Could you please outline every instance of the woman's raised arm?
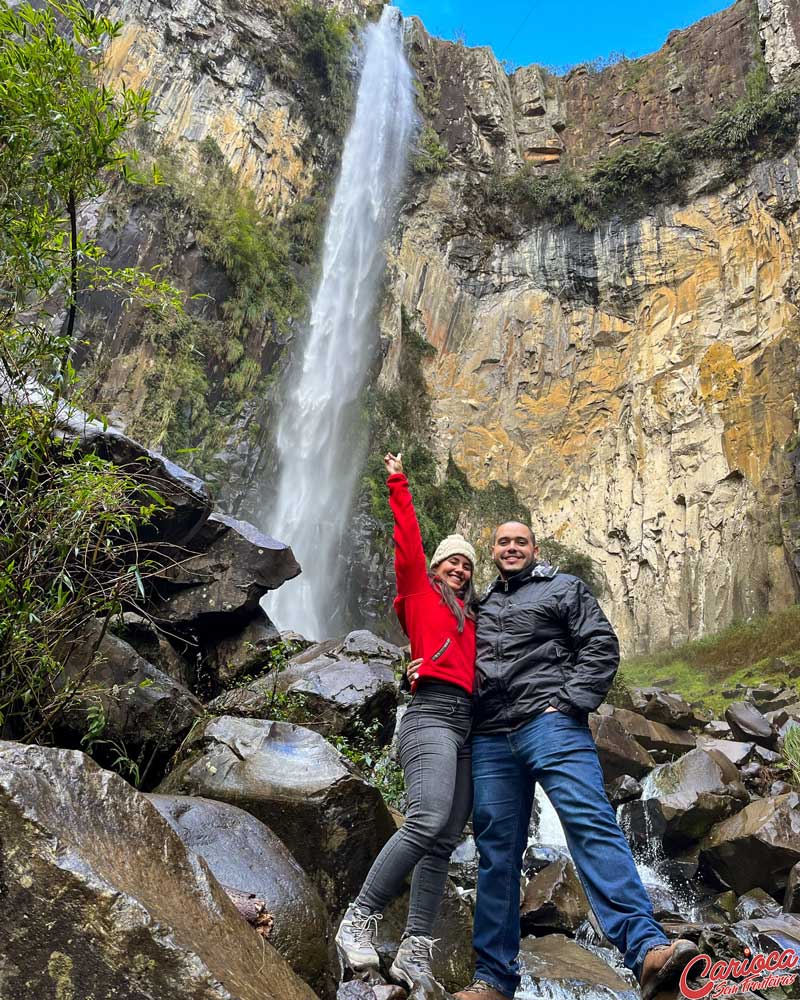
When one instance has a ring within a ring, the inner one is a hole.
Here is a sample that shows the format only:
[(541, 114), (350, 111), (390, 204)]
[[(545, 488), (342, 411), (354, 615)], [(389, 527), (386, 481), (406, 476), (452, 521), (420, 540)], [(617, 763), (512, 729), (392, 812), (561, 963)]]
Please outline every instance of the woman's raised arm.
[(388, 453), (384, 459), (388, 475), (389, 500), (394, 519), (395, 566), (398, 596), (403, 597), (422, 592), (429, 586), (427, 562), (423, 547), (421, 535), (407, 479), (403, 471), (401, 454), (395, 455)]

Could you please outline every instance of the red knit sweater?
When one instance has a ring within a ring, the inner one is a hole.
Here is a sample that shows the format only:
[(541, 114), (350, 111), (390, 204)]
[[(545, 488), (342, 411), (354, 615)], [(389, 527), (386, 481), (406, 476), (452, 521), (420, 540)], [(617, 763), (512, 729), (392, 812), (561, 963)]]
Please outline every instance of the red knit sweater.
[(458, 632), (457, 622), (428, 578), (428, 570), (420, 532), (407, 480), (404, 474), (396, 473), (388, 476), (389, 498), (394, 518), (395, 563), (397, 591), (394, 607), (404, 631), (410, 639), (412, 658), (424, 658), (417, 677), (447, 681), (459, 685), (472, 695), (475, 675), (475, 622), (467, 617), (462, 634)]

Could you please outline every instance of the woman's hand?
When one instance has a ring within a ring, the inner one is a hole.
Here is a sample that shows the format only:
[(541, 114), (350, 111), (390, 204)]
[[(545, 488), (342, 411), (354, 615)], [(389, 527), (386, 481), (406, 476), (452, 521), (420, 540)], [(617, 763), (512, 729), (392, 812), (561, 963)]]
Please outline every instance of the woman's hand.
[(409, 683), (413, 685), (417, 681), (420, 666), (423, 662), (423, 658), (418, 658), (410, 661), (407, 668), (406, 673)]
[(384, 461), (388, 475), (399, 473), (403, 474), (402, 457), (402, 453), (398, 453), (396, 456), (389, 452), (384, 457)]

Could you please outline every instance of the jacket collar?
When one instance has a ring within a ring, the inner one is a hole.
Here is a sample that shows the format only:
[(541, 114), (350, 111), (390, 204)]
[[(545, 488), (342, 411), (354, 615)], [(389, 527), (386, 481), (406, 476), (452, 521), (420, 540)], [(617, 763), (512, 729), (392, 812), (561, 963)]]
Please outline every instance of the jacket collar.
[(481, 600), (485, 600), (492, 593), (497, 590), (507, 592), (518, 589), (519, 587), (532, 580), (550, 580), (558, 573), (558, 567), (552, 566), (549, 562), (542, 560), (523, 570), (510, 576), (505, 580), (498, 575), (488, 588)]

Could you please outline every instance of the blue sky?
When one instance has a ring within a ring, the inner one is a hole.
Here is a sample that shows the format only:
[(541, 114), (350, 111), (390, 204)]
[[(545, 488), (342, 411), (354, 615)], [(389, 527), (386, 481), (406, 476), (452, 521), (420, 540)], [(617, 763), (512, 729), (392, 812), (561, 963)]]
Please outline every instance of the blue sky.
[(572, 0), (568, 5), (541, 0), (392, 0), (406, 16), (418, 15), (430, 33), (446, 38), (461, 37), (469, 46), (490, 45), (499, 59), (507, 59), (518, 66), (533, 63), (559, 68), (619, 52), (631, 57), (644, 55), (660, 48), (671, 30), (685, 27), (731, 4), (712, 0), (673, 0), (664, 4), (654, 0), (643, 3), (632, 0)]

